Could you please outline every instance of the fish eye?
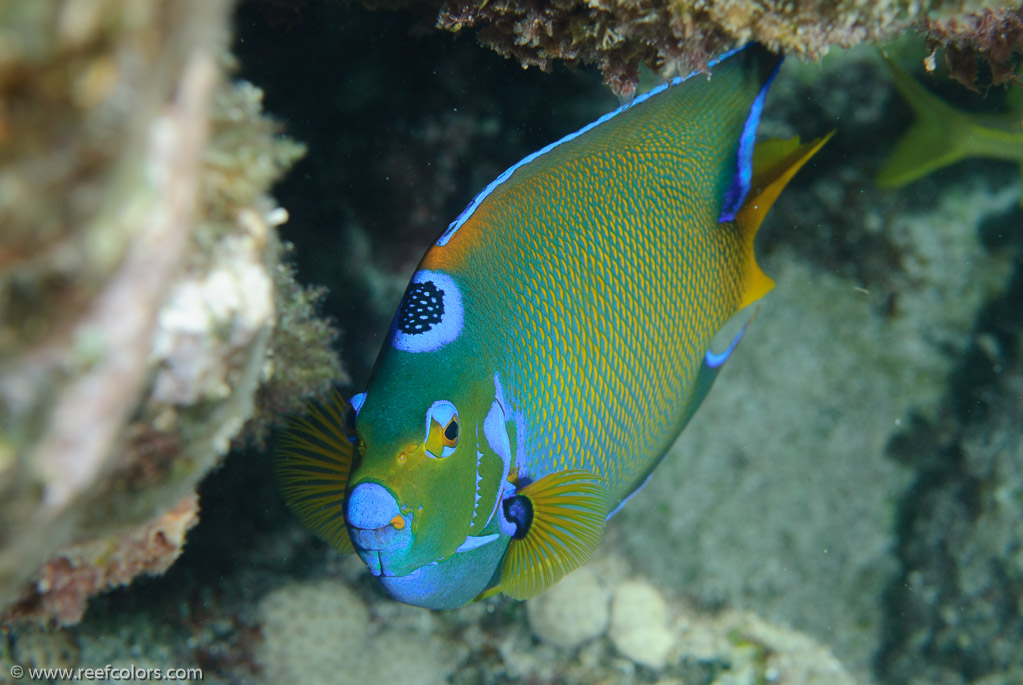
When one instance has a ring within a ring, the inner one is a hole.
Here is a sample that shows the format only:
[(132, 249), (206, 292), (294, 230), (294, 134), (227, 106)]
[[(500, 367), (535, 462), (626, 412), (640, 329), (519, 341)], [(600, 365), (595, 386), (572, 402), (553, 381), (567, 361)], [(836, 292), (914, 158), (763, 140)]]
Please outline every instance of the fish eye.
[(459, 417), (456, 409), (451, 402), (442, 400), (434, 403), (427, 412), (426, 421), (426, 436), (425, 445), (428, 455), (438, 459), (449, 456), (453, 453), (457, 445), (459, 433)]
[(453, 418), (445, 429), (444, 433), (445, 441), (452, 443), (452, 447), (456, 444), (458, 436), (458, 426), (457, 421)]

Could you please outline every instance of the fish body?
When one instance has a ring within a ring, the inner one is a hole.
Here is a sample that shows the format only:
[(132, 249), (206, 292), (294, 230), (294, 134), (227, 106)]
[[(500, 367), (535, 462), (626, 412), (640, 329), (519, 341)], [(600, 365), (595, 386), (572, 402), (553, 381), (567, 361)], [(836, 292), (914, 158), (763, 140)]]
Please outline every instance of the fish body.
[(752, 45), (718, 62), (709, 78), (679, 79), (523, 160), (485, 188), (427, 252), (411, 280), (364, 393), (354, 396), (350, 407), (322, 409), (286, 438), (279, 469), (289, 502), (302, 519), (340, 549), (353, 548), (398, 600), (432, 608), (452, 608), (482, 595), (503, 592), (517, 598), (533, 596), (585, 561), (600, 540), (605, 522), (644, 483), (694, 413), (739, 337), (720, 355), (709, 350), (712, 338), (738, 310), (762, 297), (773, 285), (754, 260), (753, 239), (764, 214), (792, 175), (824, 142), (773, 141), (754, 148), (754, 135), (766, 91), (781, 59)]
[[(1020, 165), (1020, 178), (1023, 183), (1023, 89), (1017, 86), (1008, 99), (1009, 111), (992, 114), (967, 112), (952, 106), (934, 95), (890, 59), (884, 58), (893, 76), (893, 82), (903, 98), (913, 110), (917, 120), (899, 141), (877, 176), (876, 183), (883, 188), (895, 188), (908, 184), (940, 169), (968, 158), (989, 158), (1015, 162)], [(1019, 200), (1023, 205), (1023, 192)]]

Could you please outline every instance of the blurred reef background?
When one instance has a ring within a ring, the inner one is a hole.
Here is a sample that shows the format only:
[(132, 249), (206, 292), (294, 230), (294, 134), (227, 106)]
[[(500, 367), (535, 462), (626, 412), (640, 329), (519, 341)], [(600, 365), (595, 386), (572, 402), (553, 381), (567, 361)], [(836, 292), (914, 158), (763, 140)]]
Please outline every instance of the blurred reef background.
[[(810, 2), (762, 0), (346, 1), (336, 0), (0, 0), (0, 684), (12, 665), (202, 667), (207, 682), (807, 684), (880, 683), (1009, 685), (1023, 682), (1023, 206), (1019, 163), (981, 159), (963, 161), (898, 190), (879, 190), (873, 178), (912, 120), (876, 44), (945, 101), (979, 115), (1017, 111), (1023, 36), (1023, 5), (966, 0)], [(764, 108), (763, 137), (837, 135), (779, 199), (760, 233), (760, 263), (778, 284), (709, 398), (644, 491), (611, 521), (597, 559), (526, 604), (495, 598), (452, 612), (427, 612), (390, 601), (355, 558), (339, 558), (287, 513), (273, 483), (268, 444), (284, 417), (335, 384), (350, 393), (361, 389), (408, 278), (424, 249), (477, 192), (513, 162), (619, 105), (619, 99), (751, 39), (790, 54)]]

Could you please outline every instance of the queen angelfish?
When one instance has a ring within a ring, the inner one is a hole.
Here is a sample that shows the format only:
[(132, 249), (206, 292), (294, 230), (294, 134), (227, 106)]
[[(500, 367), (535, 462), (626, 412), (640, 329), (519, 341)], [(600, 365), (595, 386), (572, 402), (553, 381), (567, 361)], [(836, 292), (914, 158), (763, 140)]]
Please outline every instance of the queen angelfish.
[(607, 519), (644, 484), (696, 410), (742, 333), (721, 354), (710, 351), (712, 338), (732, 316), (767, 293), (773, 284), (754, 261), (753, 241), (764, 215), (791, 177), (827, 140), (753, 142), (767, 89), (782, 59), (753, 44), (717, 61), (708, 77), (678, 78), (515, 164), (484, 189), (428, 250), (411, 279), (365, 390), (347, 402), (337, 397), (293, 423), (278, 447), (277, 472), (288, 503), (306, 525), (341, 551), (355, 551), (396, 600), (429, 608), (453, 608), (498, 591), (519, 599), (534, 596), (586, 561), (600, 541)]

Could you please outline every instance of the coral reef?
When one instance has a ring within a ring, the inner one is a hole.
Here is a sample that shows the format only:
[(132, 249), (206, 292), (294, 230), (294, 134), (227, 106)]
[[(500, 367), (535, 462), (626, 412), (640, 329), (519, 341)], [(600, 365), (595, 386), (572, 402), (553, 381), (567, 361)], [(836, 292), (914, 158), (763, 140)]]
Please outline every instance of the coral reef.
[[(904, 191), (879, 191), (871, 179), (909, 118), (874, 50), (830, 54), (815, 65), (789, 59), (768, 99), (761, 131), (771, 138), (839, 131), (808, 173), (799, 176), (774, 207), (758, 243), (761, 263), (778, 283), (702, 410), (650, 485), (610, 522), (602, 554), (578, 574), (527, 604), (491, 599), (451, 612), (424, 612), (385, 598), (357, 559), (337, 557), (290, 518), (274, 489), (268, 455), (256, 449), (237, 449), (201, 483), (202, 516), (168, 573), (93, 597), (81, 624), (56, 631), (18, 623), (0, 630), (0, 679), (9, 660), (29, 666), (202, 666), (205, 682), (247, 682), (326, 676), (471, 685), (508, 682), (641, 684), (716, 683), (1003, 683), (1019, 677), (1019, 512), (1020, 278), (1016, 170), (981, 160), (942, 170)], [(327, 293), (294, 285), (270, 226), (286, 217), (255, 183), (237, 196), (221, 189), (247, 186), (235, 168), (252, 168), (266, 182), (298, 152), (260, 115), (257, 89), (210, 86), (211, 142), (200, 147), (218, 182), (203, 186), (181, 257), (181, 276), (165, 284), (162, 363), (153, 357), (112, 461), (69, 529), (39, 529), (76, 546), (20, 559), (27, 573), (53, 562), (49, 583), (71, 590), (66, 595), (37, 595), (38, 582), (20, 586), (52, 615), (81, 604), (82, 588), (126, 579), (118, 558), (144, 572), (177, 553), (180, 537), (144, 537), (145, 526), (187, 494), (217, 456), (186, 451), (206, 420), (225, 423), (220, 448), (230, 440), (219, 394), (243, 380), (268, 411), (242, 432), (254, 444), (294, 397), (341, 374), (326, 349), (336, 330), (315, 315), (321, 306), (336, 314), (354, 388), (362, 383), (419, 252), (480, 189), (511, 163), (615, 106), (596, 76), (583, 70), (527, 71), (475, 46), (472, 38), (424, 34), (417, 19), (341, 3), (253, 1), (238, 6), (236, 51), (242, 76), (266, 88), (266, 106), (310, 152), (274, 190), (291, 217), (281, 230), (303, 279), (331, 285)], [(46, 403), (11, 404), (19, 328), (3, 329), (0, 422), (0, 538), (5, 546), (24, 521), (11, 513), (10, 495), (31, 509), (46, 481), (26, 479), (32, 442), (45, 432)], [(60, 279), (31, 284), (32, 269), (8, 271), (4, 261), (4, 304), (31, 296), (44, 306)], [(32, 303), (19, 310), (27, 341), (46, 341), (48, 327), (67, 313)], [(56, 197), (85, 210), (110, 187), (101, 179)], [(54, 247), (37, 253), (68, 268), (92, 266)], [(17, 200), (3, 191), (36, 177), (0, 172), (0, 202)], [(89, 150), (91, 161), (121, 158), (113, 138)], [(22, 211), (46, 213), (61, 205), (36, 193)], [(147, 400), (162, 373), (161, 393), (197, 403), (173, 405)], [(68, 559), (95, 559), (104, 543), (119, 550), (101, 567)], [(56, 78), (32, 80), (19, 65), (24, 95)], [(78, 360), (106, 361), (81, 337)], [(222, 200), (230, 209), (207, 222), (200, 215)], [(85, 275), (64, 293), (91, 293)], [(87, 242), (87, 233), (68, 228), (62, 239)], [(207, 373), (190, 374), (188, 348)], [(216, 330), (215, 339), (193, 334), (205, 326)], [(97, 294), (110, 280), (95, 276)]]
[(368, 682), (405, 683), (412, 685), (439, 685), (446, 682), (467, 656), (465, 649), (437, 635), (434, 615), (419, 611), (418, 627), (399, 629), (395, 625), (375, 630), (365, 603), (351, 590), (336, 580), (329, 579), (315, 582), (290, 584), (274, 590), (262, 600), (259, 611), (264, 644), (258, 658), (263, 667), (263, 681), (269, 683), (298, 682), (311, 684), (345, 682), (359, 683)]
[(610, 618), (610, 591), (600, 581), (592, 569), (584, 567), (567, 575), (563, 580), (543, 594), (542, 598), (535, 598), (526, 602), (528, 620), (532, 632), (546, 642), (562, 648), (572, 649), (606, 632)]
[[(887, 616), (885, 645), (879, 657), (879, 672), (886, 681), (921, 685), (925, 683), (1023, 682), (1023, 654), (1018, 647), (1023, 624), (1023, 535), (1019, 514), (1023, 503), (1023, 326), (1023, 260), (1016, 259), (1013, 281), (1004, 296), (989, 303), (980, 313), (969, 351), (960, 360), (940, 414), (932, 420), (914, 422), (894, 440), (893, 452), (918, 469), (914, 484), (900, 503), (899, 524), (902, 531), (898, 552), (902, 572), (890, 585), (886, 597), (892, 608)], [(992, 236), (999, 232), (1019, 250), (1018, 216), (1008, 215), (990, 228)]]
[[(295, 406), (295, 398), (325, 389), (329, 377), (342, 377), (330, 324), (314, 317), (316, 293), (295, 284), (290, 270), (280, 265), (281, 251), (275, 229), (288, 215), (265, 194), (270, 184), (304, 152), (302, 146), (278, 134), (278, 125), (261, 115), (261, 92), (251, 85), (222, 83), (228, 0), (138, 6), (117, 0), (87, 3), (12, 2), (0, 9), (0, 138), (0, 210), (5, 218), (0, 250), (0, 584), (0, 606), (22, 599), (9, 615), (78, 620), (88, 594), (129, 581), (134, 573), (160, 573), (180, 554), (183, 532), (193, 521), (176, 507), (187, 501), (195, 514), (195, 485), (219, 461), (252, 413), (256, 388), (266, 380), (261, 397), (269, 408), (252, 422), (247, 436), (259, 440), (281, 409)], [(271, 335), (278, 319), (287, 329)], [(177, 533), (167, 526), (180, 515)]]
[(158, 575), (164, 573), (183, 551), (186, 533), (198, 522), (197, 495), (189, 494), (175, 507), (153, 521), (123, 533), (63, 546), (57, 554), (46, 561), (35, 584), (35, 594), (21, 601), (12, 610), (13, 617), (24, 618), (40, 615), (46, 618), (55, 618), (62, 626), (80, 622), (90, 597), (105, 590), (127, 584), (141, 574)]
[[(854, 681), (828, 649), (808, 637), (783, 626), (771, 624), (751, 612), (728, 610), (720, 612), (699, 611), (685, 602), (663, 596), (647, 579), (634, 576), (626, 560), (613, 553), (606, 553), (589, 566), (566, 577), (560, 584), (528, 602), (529, 625), (537, 638), (556, 649), (561, 658), (578, 651), (578, 660), (567, 658), (553, 679), (558, 682), (591, 683), (616, 672), (609, 682), (647, 682), (646, 675), (660, 682), (698, 682), (719, 685), (741, 685), (774, 681), (804, 684), (852, 685)], [(550, 677), (542, 654), (533, 662), (524, 659), (514, 675), (525, 679)], [(604, 617), (600, 631), (582, 637), (576, 624), (580, 615)], [(577, 635), (583, 639), (566, 644), (564, 635)], [(501, 651), (512, 659), (515, 651), (509, 645)], [(567, 598), (572, 597), (572, 607), (567, 607)], [(572, 589), (560, 588), (567, 583)]]
[[(472, 683), (531, 682), (586, 683), (650, 683), (676, 678), (682, 681), (735, 685), (776, 681), (804, 685), (852, 685), (852, 680), (828, 650), (802, 634), (767, 622), (748, 612), (700, 612), (680, 601), (664, 598), (645, 580), (633, 577), (624, 558), (610, 552), (525, 606), (494, 599), (450, 612), (429, 612), (396, 604), (379, 594), (364, 594), (341, 578), (288, 583), (272, 591), (260, 602), (257, 619), (264, 641), (254, 649), (265, 682), (348, 682)], [(588, 634), (583, 637), (576, 624), (582, 614), (602, 620), (587, 620)], [(657, 631), (658, 643), (642, 644), (651, 630)], [(608, 622), (611, 604), (621, 616)]]
[(939, 47), (946, 47), (945, 59), (950, 69), (951, 76), (969, 88), (976, 89), (978, 64), (982, 62), (988, 64), (991, 70), (991, 84), (996, 85), (1018, 81), (1013, 56), (1023, 51), (1023, 8), (1011, 9), (986, 9), (980, 12), (942, 19), (928, 19), (925, 24), (929, 47), (933, 53)]
[(890, 40), (908, 29), (927, 27), (935, 43), (959, 45), (966, 35), (997, 61), (1003, 57), (994, 47), (1007, 49), (1009, 53), (1023, 49), (1019, 33), (1005, 30), (1019, 25), (1018, 11), (984, 9), (984, 3), (971, 0), (920, 2), (886, 0), (879, 2), (792, 2), (785, 0), (750, 2), (744, 0), (666, 1), (598, 0), (590, 2), (561, 1), (548, 3), (533, 3), (504, 0), (482, 3), (471, 0), (447, 0), (439, 13), (438, 26), (453, 31), (480, 26), (479, 39), (500, 54), (517, 59), (524, 65), (549, 69), (554, 60), (598, 65), (611, 88), (618, 94), (628, 96), (635, 92), (640, 63), (667, 76), (706, 68), (708, 62), (726, 50), (754, 40), (778, 51), (816, 59), (833, 47), (850, 47), (863, 42)]
[(48, 552), (72, 538), (89, 496), (111, 466), (121, 431), (147, 381), (151, 344), (161, 308), (187, 251), (189, 232), (182, 229), (193, 222), (197, 182), (215, 77), (226, 3), (214, 2), (130, 9), (122, 2), (73, 4), (20, 2), (6, 4), (4, 84), (5, 100), (18, 104), (6, 115), (12, 145), (4, 145), (5, 212), (3, 298), (4, 345), (0, 381), (2, 442), (15, 454), (4, 472), (0, 550), (0, 600), (8, 600)]
[(614, 645), (619, 652), (632, 661), (657, 671), (663, 669), (674, 644), (674, 636), (668, 626), (667, 605), (660, 593), (650, 583), (629, 579), (615, 588), (609, 635)]

